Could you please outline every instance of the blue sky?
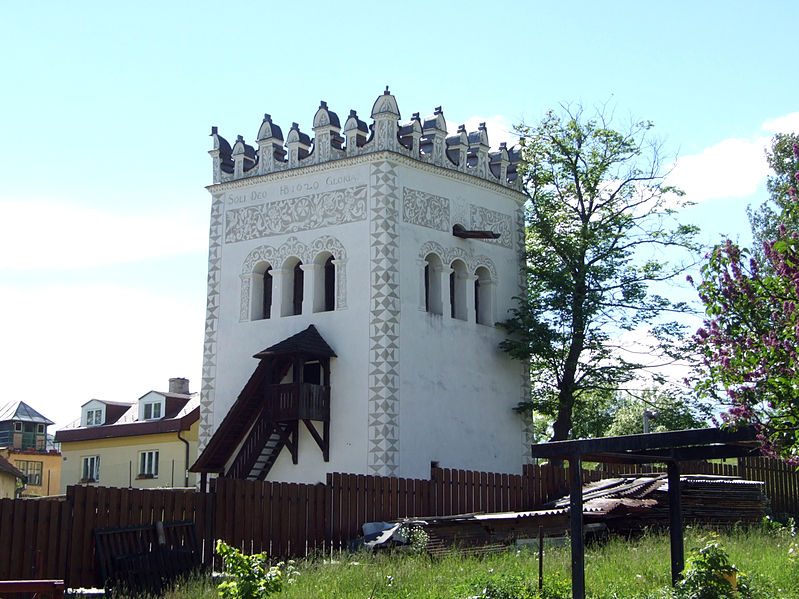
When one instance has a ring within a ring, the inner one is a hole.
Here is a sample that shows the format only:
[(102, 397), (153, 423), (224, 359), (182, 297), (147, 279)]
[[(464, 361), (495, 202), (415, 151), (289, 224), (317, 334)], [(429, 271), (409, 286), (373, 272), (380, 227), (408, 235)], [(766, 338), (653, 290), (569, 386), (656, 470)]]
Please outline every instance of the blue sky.
[(0, 201), (4, 225), (0, 241), (0, 309), (3, 315), (1, 362), (7, 400), (23, 399), (62, 426), (78, 416), (80, 405), (92, 398), (132, 402), (150, 389), (164, 389), (169, 376), (187, 376), (199, 390), (205, 304), (209, 195), (203, 188), (211, 182), (209, 127), (216, 124), (230, 141), (240, 134), (252, 143), (265, 111), (286, 131), (294, 120), (309, 134), (313, 113), (322, 99), (343, 118), (354, 108), (363, 119), (386, 84), (396, 96), (404, 119), (417, 110), (425, 116), (440, 104), (451, 123), (487, 121), (493, 147), (508, 136), (499, 129), (521, 121), (534, 122), (559, 103), (610, 104), (622, 123), (630, 117), (652, 119), (670, 157), (679, 157), (673, 178), (697, 204), (682, 219), (699, 224), (708, 244), (724, 233), (749, 242), (745, 206), (765, 200), (763, 147), (777, 130), (799, 130), (799, 92), (796, 75), (798, 4), (794, 2), (585, 2), (565, 3), (390, 2), (268, 2), (4, 3), (0, 51), (3, 58), (0, 103), (5, 143), (0, 146), (3, 180)]

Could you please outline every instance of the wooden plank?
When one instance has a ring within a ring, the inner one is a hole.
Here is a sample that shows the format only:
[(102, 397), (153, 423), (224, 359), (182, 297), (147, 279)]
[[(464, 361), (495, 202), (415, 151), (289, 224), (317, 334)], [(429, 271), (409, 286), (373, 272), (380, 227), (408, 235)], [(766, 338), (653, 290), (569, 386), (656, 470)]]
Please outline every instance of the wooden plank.
[(405, 478), (398, 479), (398, 499), (397, 518), (404, 518), (408, 517), (408, 488), (411, 481)]
[[(373, 521), (385, 521), (392, 518), (391, 511), (391, 484), (390, 477), (382, 476), (376, 476), (374, 501), (375, 505), (374, 517)], [(362, 526), (363, 522), (358, 521), (356, 528), (358, 534), (362, 533)]]
[[(59, 556), (59, 540), (67, 535), (66, 530), (62, 530), (60, 523), (60, 507), (61, 501), (50, 500), (42, 502), (42, 512), (40, 516), (37, 545), (41, 549), (48, 548), (42, 552), (41, 571), (37, 576), (43, 578), (55, 578), (59, 576), (56, 572)], [(64, 575), (62, 570), (60, 576)]]
[(442, 487), (443, 495), (443, 515), (453, 515), (453, 500), (452, 502), (453, 488), (452, 471), (449, 467), (442, 471), (443, 477), (443, 481), (444, 483)]
[(68, 553), (67, 574), (65, 578), (66, 586), (76, 587), (80, 587), (81, 583), (80, 579), (81, 565), (80, 561), (82, 550), (81, 541), (82, 537), (76, 532), (83, 530), (85, 519), (85, 487), (77, 486), (67, 487), (67, 500), (70, 506), (70, 515), (69, 519), (72, 523), (72, 533), (68, 540)]
[(57, 551), (57, 558), (55, 568), (55, 572), (60, 572), (63, 577), (68, 571), (69, 542), (72, 536), (73, 528), (72, 505), (70, 501), (58, 501), (58, 515), (53, 530), (61, 531), (58, 543), (53, 545)]
[[(22, 522), (19, 522), (20, 518), (15, 515), (15, 532), (16, 561), (21, 562), (21, 568), (18, 579), (31, 579), (35, 578), (33, 574), (35, 567), (35, 538), (32, 533), (33, 533), (35, 514), (35, 500), (20, 499), (22, 510), (20, 511), (22, 518)], [(19, 527), (19, 533), (16, 532), (17, 527)]]
[(273, 551), (280, 557), (286, 557), (288, 553), (288, 539), (290, 520), (289, 483), (280, 483), (276, 485), (279, 514), (278, 526), (276, 538), (273, 544)]
[(481, 495), (480, 510), (483, 511), (490, 511), (488, 506), (489, 502), (489, 488), (488, 473), (484, 472), (480, 472), (480, 479)]
[(294, 550), (297, 557), (304, 558), (308, 552), (308, 534), (309, 528), (308, 523), (310, 504), (309, 492), (312, 485), (304, 484), (298, 486), (297, 503), (297, 517), (295, 527), (297, 544)]
[(327, 474), (327, 489), (329, 501), (327, 508), (329, 511), (329, 524), (327, 533), (327, 537), (332, 547), (340, 547), (341, 513), (341, 475), (338, 473)]
[(31, 501), (33, 508), (33, 526), (28, 525), (28, 537), (32, 539), (33, 559), (33, 567), (31, 571), (31, 578), (36, 579), (51, 578), (51, 576), (45, 574), (45, 554), (50, 552), (48, 539), (49, 527), (49, 500), (39, 500), (37, 501)]
[(13, 499), (8, 498), (0, 499), (0, 579), (9, 579), (12, 556), (11, 551), (12, 546), (11, 542), (13, 530), (13, 516), (15, 504)]
[(365, 492), (367, 497), (366, 502), (366, 511), (364, 515), (364, 521), (375, 521), (379, 519), (377, 513), (380, 500), (379, 497), (379, 492), (380, 494), (377, 478), (373, 475), (367, 475), (365, 481)]

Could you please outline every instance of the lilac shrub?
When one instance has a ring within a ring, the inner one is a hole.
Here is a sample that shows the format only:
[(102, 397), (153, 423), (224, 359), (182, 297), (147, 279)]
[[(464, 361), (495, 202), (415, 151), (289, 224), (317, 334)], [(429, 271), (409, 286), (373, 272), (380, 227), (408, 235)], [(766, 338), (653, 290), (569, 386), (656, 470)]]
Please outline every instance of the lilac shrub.
[[(729, 407), (722, 417), (726, 424), (752, 424), (757, 428), (766, 455), (780, 455), (799, 463), (799, 338), (799, 234), (781, 223), (777, 238), (763, 243), (764, 264), (759, 264), (746, 249), (742, 249), (728, 239), (710, 252), (701, 271), (702, 280), (697, 287), (707, 317), (693, 338), (701, 350), (706, 376), (701, 377), (697, 385), (700, 392), (724, 401)], [(799, 205), (796, 189), (799, 184), (799, 146), (794, 142), (793, 147), (797, 184), (789, 189), (791, 201), (782, 214), (782, 222), (799, 222)]]

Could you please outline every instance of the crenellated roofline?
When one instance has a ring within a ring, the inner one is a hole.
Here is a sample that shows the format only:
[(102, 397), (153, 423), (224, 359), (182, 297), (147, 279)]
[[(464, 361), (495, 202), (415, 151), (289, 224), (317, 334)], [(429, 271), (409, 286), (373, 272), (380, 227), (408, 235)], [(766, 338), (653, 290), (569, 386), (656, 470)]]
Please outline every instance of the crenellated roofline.
[(480, 124), (477, 131), (468, 132), (462, 124), (454, 135), (448, 136), (445, 119), (441, 107), (436, 107), (433, 115), (421, 119), (415, 112), (407, 123), (400, 123), (400, 112), (395, 98), (387, 88), (374, 103), (371, 113), (372, 124), (368, 125), (351, 110), (342, 130), (338, 115), (329, 109), (326, 102), (322, 101), (313, 119), (313, 138), (300, 131), (298, 123), (293, 123), (285, 139), (281, 128), (273, 123), (270, 114), (265, 114), (256, 138), (257, 148), (246, 143), (240, 134), (232, 147), (218, 132), (217, 127), (212, 127), (213, 148), (209, 152), (213, 159), (213, 184), (220, 184), (386, 151), (402, 155), (417, 161), (455, 171), (512, 189), (522, 189), (517, 167), (521, 159), (518, 147), (509, 148), (503, 141), (496, 152), (491, 152), (485, 123)]

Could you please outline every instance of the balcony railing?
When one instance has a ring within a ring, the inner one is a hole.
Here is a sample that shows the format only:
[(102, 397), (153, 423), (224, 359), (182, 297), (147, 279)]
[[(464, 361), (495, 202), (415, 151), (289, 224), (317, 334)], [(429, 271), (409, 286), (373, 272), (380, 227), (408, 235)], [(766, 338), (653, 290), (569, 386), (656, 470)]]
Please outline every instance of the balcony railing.
[(307, 383), (288, 383), (290, 384), (271, 385), (267, 386), (266, 402), (268, 413), (274, 421), (286, 421), (304, 419), (323, 421), (329, 420), (329, 403), (330, 391), (329, 387)]

